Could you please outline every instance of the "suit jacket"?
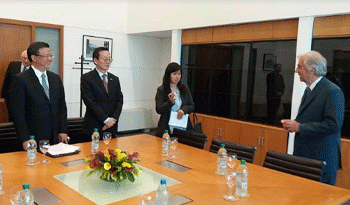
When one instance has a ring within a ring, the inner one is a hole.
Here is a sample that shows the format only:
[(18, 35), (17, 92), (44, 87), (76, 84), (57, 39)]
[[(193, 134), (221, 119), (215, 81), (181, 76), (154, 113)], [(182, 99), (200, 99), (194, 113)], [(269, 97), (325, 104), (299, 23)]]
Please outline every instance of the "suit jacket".
[[(172, 103), (169, 99), (168, 95), (171, 91), (166, 91), (165, 87), (163, 85), (159, 87), (158, 86), (155, 99), (156, 101), (156, 112), (161, 115), (159, 120), (157, 129), (156, 134), (158, 137), (162, 137), (163, 134), (165, 130), (169, 130), (169, 125), (168, 125), (170, 117), (171, 109), (173, 105)], [(184, 86), (184, 92), (180, 92), (180, 94), (182, 102), (181, 108), (184, 112), (184, 114), (188, 114), (194, 111), (194, 105), (190, 91), (187, 85), (183, 84)], [(188, 120), (188, 123), (187, 128), (189, 128), (192, 126), (190, 120)]]
[(327, 164), (324, 170), (324, 176), (328, 177), (328, 172), (337, 171), (341, 166), (341, 144), (340, 142), (341, 128), (343, 124), (344, 116), (345, 102), (343, 93), (339, 87), (324, 77), (318, 83), (307, 98), (301, 103), (298, 114), (295, 120), (300, 123), (300, 132), (296, 134), (294, 145), (294, 155), (320, 160), (326, 161)]
[(105, 88), (103, 82), (96, 69), (95, 69), (81, 76), (81, 92), (82, 98), (86, 106), (86, 111), (84, 119), (84, 131), (87, 135), (91, 136), (95, 128), (97, 128), (101, 135), (102, 131), (102, 127), (105, 125), (104, 122), (108, 117), (114, 117), (117, 121), (116, 125), (109, 129), (108, 129), (114, 137), (117, 132), (117, 126), (120, 114), (121, 114), (123, 103), (123, 93), (122, 95), (119, 79), (118, 77), (108, 72), (108, 94)]
[(11, 61), (9, 65), (5, 75), (4, 81), (2, 89), (1, 97), (6, 99), (6, 103), (7, 103), (9, 94), (9, 89), (12, 79), (14, 75), (20, 73), (21, 69), (22, 63), (18, 61)]
[(49, 139), (51, 143), (58, 143), (58, 133), (67, 133), (67, 110), (63, 85), (59, 76), (52, 72), (46, 71), (48, 77), (50, 100), (47, 97), (33, 69), (30, 68), (14, 76), (13, 80), (10, 87), (10, 107), (14, 124), (15, 126), (18, 137), (23, 142), (29, 139), (30, 135), (34, 135), (37, 142), (42, 139)]

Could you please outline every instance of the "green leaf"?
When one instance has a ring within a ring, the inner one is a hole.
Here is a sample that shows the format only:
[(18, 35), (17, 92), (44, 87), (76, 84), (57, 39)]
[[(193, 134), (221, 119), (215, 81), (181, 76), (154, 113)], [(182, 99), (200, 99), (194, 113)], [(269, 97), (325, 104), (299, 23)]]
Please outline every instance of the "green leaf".
[(134, 175), (131, 173), (130, 172), (126, 172), (128, 179), (130, 182), (134, 182), (135, 180)]

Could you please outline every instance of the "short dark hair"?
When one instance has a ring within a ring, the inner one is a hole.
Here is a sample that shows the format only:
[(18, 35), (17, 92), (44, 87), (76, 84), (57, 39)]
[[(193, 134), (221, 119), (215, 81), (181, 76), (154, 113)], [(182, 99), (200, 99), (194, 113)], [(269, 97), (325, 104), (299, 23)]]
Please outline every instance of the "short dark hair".
[(100, 55), (100, 53), (99, 55), (100, 51), (109, 51), (109, 49), (105, 47), (99, 47), (95, 49), (94, 48), (93, 55), (93, 59), (97, 58), (98, 60)]
[(39, 49), (44, 48), (48, 48), (50, 47), (48, 43), (42, 42), (33, 42), (35, 43), (31, 43), (28, 48), (27, 51), (28, 58), (31, 63), (32, 61), (32, 60), (31, 56), (34, 55), (39, 55)]

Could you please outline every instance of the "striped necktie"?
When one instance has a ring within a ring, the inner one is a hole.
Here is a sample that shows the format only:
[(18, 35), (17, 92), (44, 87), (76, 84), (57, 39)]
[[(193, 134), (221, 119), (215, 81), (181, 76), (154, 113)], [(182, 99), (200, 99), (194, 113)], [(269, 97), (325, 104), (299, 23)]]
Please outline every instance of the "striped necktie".
[(46, 80), (46, 75), (44, 73), (41, 75), (42, 79), (42, 86), (46, 95), (48, 98), (49, 100), (50, 98), (49, 94), (49, 90)]
[(107, 93), (108, 93), (108, 85), (107, 81), (106, 77), (107, 79), (107, 74), (104, 74), (103, 77), (103, 84), (105, 88)]

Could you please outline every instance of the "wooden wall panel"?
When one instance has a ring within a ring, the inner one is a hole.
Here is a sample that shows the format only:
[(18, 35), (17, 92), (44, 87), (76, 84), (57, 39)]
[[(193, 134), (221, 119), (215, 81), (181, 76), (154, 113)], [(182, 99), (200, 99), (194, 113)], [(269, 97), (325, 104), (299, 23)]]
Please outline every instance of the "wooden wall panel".
[(350, 140), (348, 139), (341, 139), (342, 161), (342, 170), (340, 170), (338, 171), (337, 180), (336, 186), (348, 189), (350, 189)]
[(207, 27), (209, 28), (205, 28), (191, 29), (183, 30), (182, 35), (182, 43), (183, 45), (198, 44), (211, 43), (213, 39), (213, 28), (211, 27)]
[(243, 24), (220, 26), (207, 28), (193, 29), (183, 30), (182, 43), (184, 45), (194, 44), (209, 43), (237, 42), (263, 41), (272, 40), (283, 40), (296, 39), (298, 31), (298, 19), (289, 19), (291, 20), (272, 21)]
[(314, 38), (320, 38), (341, 37), (349, 37), (350, 35), (350, 15), (342, 15), (338, 16), (333, 16), (319, 17), (315, 18), (314, 22), (313, 35)]

